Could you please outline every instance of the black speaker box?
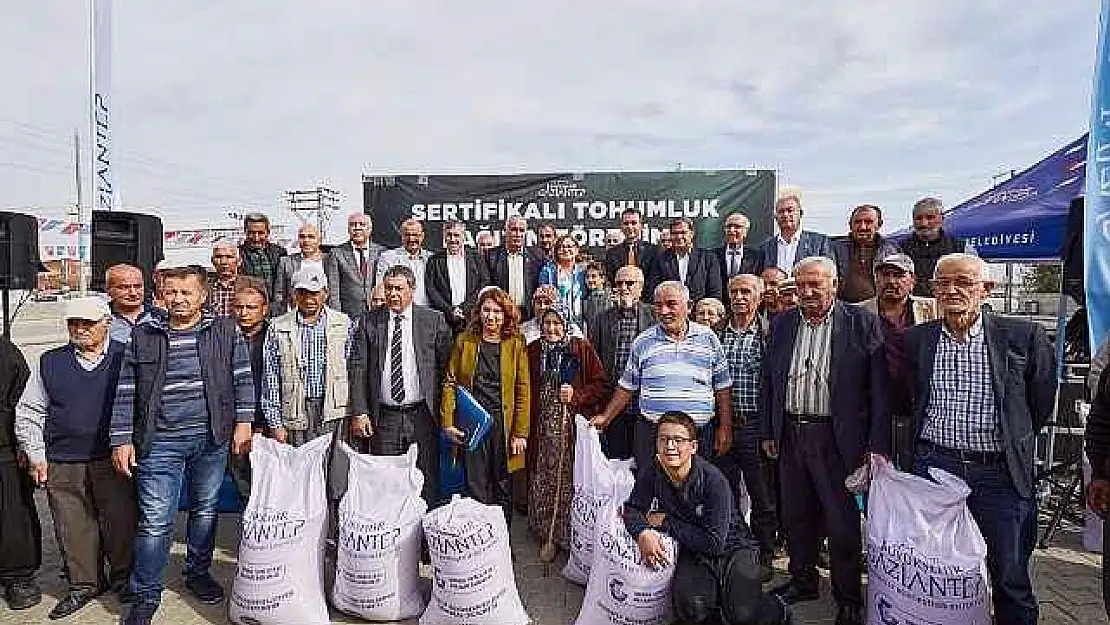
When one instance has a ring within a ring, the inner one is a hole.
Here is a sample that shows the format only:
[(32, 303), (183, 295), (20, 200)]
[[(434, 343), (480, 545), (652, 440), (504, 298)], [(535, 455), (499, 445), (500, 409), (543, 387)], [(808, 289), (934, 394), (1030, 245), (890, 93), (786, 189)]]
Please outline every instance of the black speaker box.
[(153, 283), (152, 278), (155, 267), (163, 258), (163, 231), (161, 218), (153, 215), (113, 211), (93, 211), (91, 232), (92, 264), (91, 286), (94, 290), (105, 291), (105, 272), (114, 264), (125, 263), (138, 267), (143, 272), (147, 294), (151, 294)]
[(0, 212), (0, 289), (17, 290), (32, 290), (36, 288), (38, 273), (45, 270), (40, 261), (38, 241), (38, 221), (33, 215), (9, 212)]

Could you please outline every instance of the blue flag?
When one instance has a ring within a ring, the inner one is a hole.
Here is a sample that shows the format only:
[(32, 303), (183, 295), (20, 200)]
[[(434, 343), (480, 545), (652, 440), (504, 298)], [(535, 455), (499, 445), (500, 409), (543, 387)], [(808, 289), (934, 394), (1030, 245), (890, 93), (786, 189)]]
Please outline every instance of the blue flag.
[(1092, 354), (1105, 341), (1110, 324), (1110, 256), (1107, 252), (1110, 247), (1110, 51), (1107, 46), (1110, 23), (1110, 0), (1102, 0), (1092, 99), (1092, 109), (1087, 156), (1085, 199), (1084, 234), (1085, 287)]

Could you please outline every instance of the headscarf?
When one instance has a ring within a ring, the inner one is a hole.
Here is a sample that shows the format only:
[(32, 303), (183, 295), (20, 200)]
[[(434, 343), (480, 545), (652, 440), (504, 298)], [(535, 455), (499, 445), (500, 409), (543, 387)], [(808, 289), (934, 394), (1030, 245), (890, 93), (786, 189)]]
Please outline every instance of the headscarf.
[[(538, 320), (541, 327), (541, 374), (548, 371), (561, 372), (563, 363), (569, 352), (569, 344), (571, 323), (569, 319), (569, 312), (563, 303), (557, 300), (555, 304), (545, 312), (543, 316)], [(550, 315), (556, 315), (564, 323), (564, 333), (562, 338), (555, 342), (550, 342), (542, 332), (543, 319)]]

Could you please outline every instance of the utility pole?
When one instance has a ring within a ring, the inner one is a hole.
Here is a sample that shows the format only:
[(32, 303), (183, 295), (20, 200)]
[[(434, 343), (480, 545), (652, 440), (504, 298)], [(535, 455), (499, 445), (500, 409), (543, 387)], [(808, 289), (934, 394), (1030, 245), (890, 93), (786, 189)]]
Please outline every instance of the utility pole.
[(328, 226), (333, 215), (340, 207), (340, 193), (325, 186), (318, 186), (313, 189), (301, 190), (291, 190), (285, 192), (285, 200), (287, 209), (295, 215), (302, 225), (310, 223), (310, 215), (304, 213), (315, 213), (316, 224), (321, 234), (321, 243), (326, 238)]
[[(86, 225), (83, 216), (84, 212), (83, 193), (83, 182), (81, 172), (81, 149), (78, 129), (74, 129), (74, 152), (76, 203), (70, 215), (78, 225), (77, 240), (78, 264), (78, 288), (80, 295), (84, 296), (87, 292), (88, 286), (88, 271), (85, 254), (82, 249), (89, 250), (85, 233)], [(63, 277), (68, 285), (68, 259), (63, 259), (62, 263), (63, 269)]]

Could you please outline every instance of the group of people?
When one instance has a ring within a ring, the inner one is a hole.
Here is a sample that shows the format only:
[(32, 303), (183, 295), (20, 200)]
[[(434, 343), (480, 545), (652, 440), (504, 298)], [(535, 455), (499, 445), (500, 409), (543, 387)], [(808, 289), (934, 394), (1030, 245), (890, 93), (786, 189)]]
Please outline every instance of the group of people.
[[(658, 535), (668, 533), (681, 545), (672, 593), (677, 615), (686, 622), (790, 623), (790, 604), (817, 598), (820, 547), (827, 542), (838, 625), (863, 623), (860, 510), (844, 479), (877, 453), (920, 475), (937, 466), (968, 480), (968, 504), (988, 543), (995, 615), (1000, 623), (1036, 623), (1037, 607), (1028, 571), (1036, 519), (1032, 487), (1032, 439), (1049, 415), (1054, 395), (1053, 350), (1040, 326), (980, 311), (993, 286), (985, 265), (964, 242), (943, 231), (941, 202), (927, 197), (914, 206), (914, 233), (900, 244), (881, 236), (882, 209), (864, 204), (850, 211), (848, 236), (839, 241), (801, 228), (802, 197), (788, 189), (775, 202), (777, 233), (756, 247), (746, 245), (750, 221), (739, 211), (726, 216), (722, 248), (697, 248), (694, 222), (679, 218), (668, 225), (666, 245), (645, 241), (643, 216), (633, 209), (621, 214), (622, 241), (610, 241), (603, 261), (584, 261), (577, 239), (540, 223), (537, 246), (527, 246), (528, 223), (519, 215), (507, 218), (498, 244), (484, 231), (469, 248), (463, 223), (445, 223), (442, 250), (427, 250), (421, 221), (401, 223), (402, 247), (387, 251), (371, 241), (372, 223), (362, 212), (348, 216), (349, 241), (323, 252), (317, 228), (301, 227), (295, 254), (270, 241), (266, 216), (247, 215), (243, 244), (214, 247), (211, 273), (200, 267), (161, 267), (150, 301), (140, 269), (120, 264), (107, 270), (107, 296), (66, 301), (67, 345), (47, 351), (32, 368), (10, 342), (0, 342), (0, 577), (10, 609), (28, 608), (42, 600), (34, 577), (41, 560), (41, 534), (32, 496), (34, 484), (46, 489), (70, 591), (51, 611), (51, 619), (69, 616), (109, 589), (130, 605), (125, 624), (149, 624), (159, 605), (179, 498), (189, 500), (184, 583), (198, 601), (219, 603), (225, 591), (210, 575), (220, 484), (229, 469), (244, 500), (250, 495), (250, 440), (258, 432), (295, 447), (324, 434), (372, 454), (399, 455), (415, 443), (429, 507), (442, 504), (438, 464), (441, 441), (454, 442), (469, 497), (503, 508), (509, 521), (519, 509), (537, 538), (567, 549), (576, 414), (588, 415), (610, 457), (634, 458), (638, 478), (623, 519), (649, 565), (667, 561)], [(473, 450), (460, 418), (460, 389), (492, 418), (492, 427)], [(346, 489), (346, 456), (336, 452), (328, 458), (328, 496), (336, 503)], [(781, 537), (789, 559), (789, 582), (763, 592)], [(743, 492), (751, 499), (750, 530), (738, 508)]]

